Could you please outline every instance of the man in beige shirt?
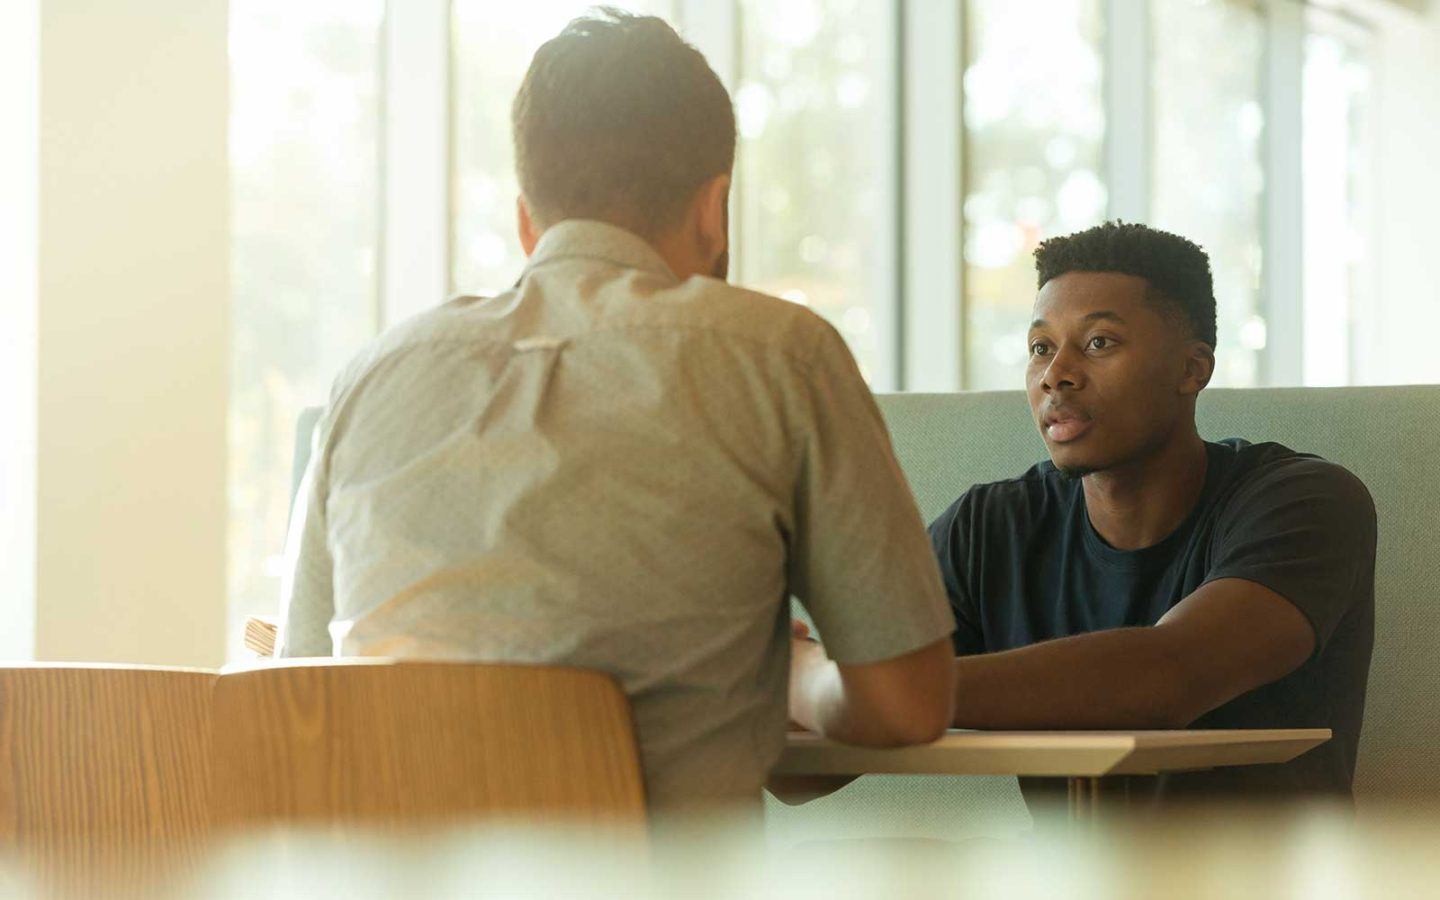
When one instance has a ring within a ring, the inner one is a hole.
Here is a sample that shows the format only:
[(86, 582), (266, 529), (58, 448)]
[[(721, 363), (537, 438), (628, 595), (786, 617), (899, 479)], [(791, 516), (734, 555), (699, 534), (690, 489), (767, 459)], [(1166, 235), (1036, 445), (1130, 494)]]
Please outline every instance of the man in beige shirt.
[[(574, 22), (538, 51), (514, 104), (521, 239), (530, 261), (515, 288), (497, 297), (459, 299), (393, 328), (357, 357), (337, 380), (296, 502), (279, 655), (376, 655), (560, 664), (614, 673), (632, 700), (650, 800), (656, 808), (754, 802), (783, 745), (787, 714), (805, 727), (841, 740), (881, 746), (929, 741), (944, 729), (951, 713), (951, 617), (925, 531), (875, 405), (839, 335), (807, 309), (726, 284), (727, 202), (736, 135), (728, 96), (702, 57), (659, 19), (606, 13)], [(806, 605), (827, 648), (791, 635), (790, 595)]]

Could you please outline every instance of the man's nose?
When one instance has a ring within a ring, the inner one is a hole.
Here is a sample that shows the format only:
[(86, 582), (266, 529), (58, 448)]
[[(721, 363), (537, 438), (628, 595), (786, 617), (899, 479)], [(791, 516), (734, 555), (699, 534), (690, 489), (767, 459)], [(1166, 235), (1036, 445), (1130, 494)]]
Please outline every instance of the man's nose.
[(1083, 387), (1084, 379), (1079, 352), (1067, 347), (1060, 347), (1042, 374), (1042, 386), (1046, 391), (1073, 390)]

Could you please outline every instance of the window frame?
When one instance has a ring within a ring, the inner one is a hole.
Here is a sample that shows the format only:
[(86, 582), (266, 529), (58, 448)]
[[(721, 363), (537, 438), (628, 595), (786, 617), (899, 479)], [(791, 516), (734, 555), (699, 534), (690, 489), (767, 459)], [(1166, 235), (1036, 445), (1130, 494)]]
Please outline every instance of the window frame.
[[(893, 295), (878, 304), (882, 340), (892, 350), (874, 379), (876, 390), (947, 391), (967, 389), (964, 352), (963, 167), (966, 161), (961, 84), (964, 69), (965, 5), (893, 0), (897, 138), (894, 152)], [(451, 291), (452, 66), (449, 0), (388, 2), (384, 25), (381, 251), (381, 319), (384, 326), (427, 307)], [(1267, 323), (1268, 341), (1260, 356), (1257, 386), (1298, 385), (1303, 381), (1303, 226), (1301, 86), (1306, 20), (1303, 0), (1259, 0), (1267, 29), (1261, 100), (1265, 115), (1261, 314)], [(1149, 0), (1102, 0), (1106, 28), (1103, 42), (1106, 131), (1104, 158), (1109, 217), (1146, 221), (1150, 213), (1151, 141)], [(738, 0), (675, 0), (677, 24), (705, 55), (725, 83), (733, 88), (739, 71), (741, 28)]]

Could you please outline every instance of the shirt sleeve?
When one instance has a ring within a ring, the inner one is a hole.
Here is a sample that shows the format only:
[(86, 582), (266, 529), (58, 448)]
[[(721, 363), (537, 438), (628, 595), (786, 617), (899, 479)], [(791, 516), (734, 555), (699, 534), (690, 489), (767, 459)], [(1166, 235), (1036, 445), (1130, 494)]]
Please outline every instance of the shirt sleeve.
[(1374, 503), (1363, 483), (1342, 467), (1316, 458), (1294, 458), (1271, 465), (1241, 489), (1217, 526), (1212, 564), (1206, 582), (1233, 577), (1257, 583), (1288, 599), (1309, 621), (1314, 632), (1316, 654), (1326, 646), (1339, 623), (1354, 605), (1372, 599), (1377, 531)]
[(323, 434), (327, 429), (327, 415), (316, 427), (312, 440), (312, 450), (306, 470), (296, 495), (285, 553), (285, 571), (282, 579), (280, 621), (276, 650), (277, 657), (331, 656), (334, 649), (328, 628), (334, 615), (333, 562), (329, 546), (325, 509), (326, 499), (325, 459)]
[(933, 552), (938, 562), (943, 586), (957, 626), (951, 638), (957, 656), (985, 653), (985, 644), (978, 609), (969, 587), (971, 579), (969, 560), (973, 539), (973, 491), (968, 491), (930, 525), (929, 532)]
[(818, 343), (800, 387), (798, 440), (800, 455), (795, 502), (795, 526), (790, 549), (790, 589), (810, 613), (831, 658), (840, 663), (869, 663), (904, 655), (948, 636), (954, 628), (934, 558), (910, 488), (894, 456), (888, 432), (872, 396), (842, 339), (828, 323), (818, 322)]

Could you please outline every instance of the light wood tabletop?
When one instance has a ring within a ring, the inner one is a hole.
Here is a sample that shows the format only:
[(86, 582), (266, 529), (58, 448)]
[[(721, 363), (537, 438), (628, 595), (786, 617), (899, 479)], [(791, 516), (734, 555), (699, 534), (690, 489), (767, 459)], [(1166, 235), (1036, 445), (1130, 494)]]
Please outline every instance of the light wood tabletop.
[(1330, 729), (1249, 730), (1109, 731), (1079, 732), (952, 731), (932, 744), (904, 748), (878, 749), (844, 745), (802, 732), (792, 732), (774, 773), (780, 775), (926, 774), (939, 775), (1002, 775), (1095, 778), (1119, 775), (1150, 775), (1164, 772), (1287, 762), (1332, 738)]

